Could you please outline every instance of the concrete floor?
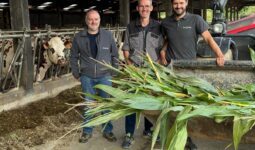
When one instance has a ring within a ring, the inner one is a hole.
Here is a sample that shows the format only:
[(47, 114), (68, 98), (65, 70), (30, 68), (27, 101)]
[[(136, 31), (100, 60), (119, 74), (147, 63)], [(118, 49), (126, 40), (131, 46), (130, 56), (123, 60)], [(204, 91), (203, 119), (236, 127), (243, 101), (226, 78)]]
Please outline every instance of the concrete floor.
[[(78, 140), (80, 135), (80, 131), (77, 132), (67, 136), (64, 138), (60, 140), (56, 141), (50, 141), (46, 143), (43, 145), (32, 148), (30, 149), (35, 150), (43, 150), (41, 149), (48, 150), (102, 150), (122, 150), (121, 145), (123, 139), (124, 133), (124, 118), (113, 122), (114, 128), (114, 132), (117, 138), (117, 142), (112, 143), (103, 138), (101, 132), (100, 133), (101, 128), (100, 127), (96, 127), (93, 133), (93, 137), (86, 144), (82, 143), (79, 143)], [(231, 142), (221, 141), (217, 141), (210, 139), (193, 138), (194, 141), (198, 147), (198, 150), (224, 150), (227, 145)], [(140, 126), (136, 133), (135, 134), (135, 142), (130, 149), (131, 150), (149, 150), (150, 148), (150, 140), (144, 139), (142, 136), (143, 126), (143, 122), (141, 122)], [(255, 144), (241, 144), (239, 148), (239, 150), (255, 150)], [(227, 149), (230, 150), (235, 150), (233, 149), (235, 148), (231, 147)], [(155, 150), (159, 150), (159, 148), (155, 148)]]

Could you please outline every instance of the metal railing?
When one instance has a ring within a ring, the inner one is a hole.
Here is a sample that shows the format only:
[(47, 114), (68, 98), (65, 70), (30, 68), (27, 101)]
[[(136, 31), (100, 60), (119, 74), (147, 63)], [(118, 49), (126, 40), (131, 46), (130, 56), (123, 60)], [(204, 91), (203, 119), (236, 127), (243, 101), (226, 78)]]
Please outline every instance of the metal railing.
[[(0, 41), (2, 41), (2, 47), (0, 47), (0, 91), (7, 91), (14, 88), (18, 88), (20, 86), (21, 78), (22, 66), (24, 51), (24, 46), (26, 38), (31, 38), (32, 44), (31, 42), (33, 54), (33, 65), (34, 75), (34, 82), (36, 82), (36, 77), (39, 71), (42, 49), (42, 42), (45, 38), (49, 40), (52, 37), (56, 36), (63, 37), (68, 37), (72, 42), (73, 36), (84, 28), (61, 29), (52, 29), (49, 27), (44, 30), (34, 30), (12, 31), (0, 31)], [(56, 65), (52, 65), (48, 70), (44, 79), (45, 80), (52, 79), (53, 76), (57, 76), (66, 74), (70, 73), (71, 69), (68, 63), (67, 65), (61, 67)], [(125, 30), (125, 27), (108, 27), (104, 28), (112, 32), (117, 45), (120, 46), (122, 42)], [(6, 70), (8, 70), (7, 72), (3, 72), (4, 63), (6, 63), (6, 55), (4, 42), (9, 40), (13, 42), (12, 49), (10, 49), (14, 51), (13, 57), (11, 58), (11, 62)]]

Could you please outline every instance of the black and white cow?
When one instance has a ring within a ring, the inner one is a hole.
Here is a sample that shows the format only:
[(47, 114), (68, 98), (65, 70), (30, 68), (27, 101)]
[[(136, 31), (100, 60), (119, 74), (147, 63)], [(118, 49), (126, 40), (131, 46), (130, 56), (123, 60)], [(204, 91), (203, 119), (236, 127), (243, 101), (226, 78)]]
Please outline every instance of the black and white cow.
[(56, 65), (61, 66), (68, 65), (69, 61), (68, 60), (68, 56), (67, 56), (70, 52), (71, 44), (72, 46), (70, 39), (61, 39), (61, 37), (53, 37), (48, 41), (43, 41), (42, 43), (40, 56), (40, 60), (38, 60), (38, 69), (36, 75), (36, 81), (39, 82), (43, 80), (47, 71), (52, 65)]

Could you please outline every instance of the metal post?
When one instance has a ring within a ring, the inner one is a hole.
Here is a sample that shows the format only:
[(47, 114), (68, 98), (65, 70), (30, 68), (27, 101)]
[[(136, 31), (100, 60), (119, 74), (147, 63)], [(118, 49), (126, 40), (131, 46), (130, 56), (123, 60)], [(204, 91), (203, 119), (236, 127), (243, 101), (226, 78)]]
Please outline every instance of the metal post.
[(234, 7), (230, 6), (230, 19), (229, 17), (230, 21), (233, 21), (233, 8)]
[(229, 7), (226, 7), (225, 14), (227, 21), (229, 21)]
[[(29, 17), (28, 0), (10, 0), (10, 8), (11, 24), (12, 30), (24, 30), (22, 31), (30, 30), (30, 21)], [(33, 91), (33, 73), (34, 75), (33, 59), (31, 43), (31, 37), (26, 37), (25, 40), (23, 55), (25, 57), (23, 57), (21, 81), (21, 87), (23, 87), (25, 89), (27, 93), (29, 93)]]
[(126, 0), (119, 0), (120, 10), (120, 25), (123, 26), (127, 26), (128, 23), (129, 25), (130, 19), (130, 2)]
[[(0, 93), (2, 90), (2, 76), (3, 62), (3, 52), (4, 48), (3, 41), (2, 42), (2, 47), (0, 47)], [(0, 31), (0, 37), (1, 35), (1, 29)], [(2, 39), (0, 39), (0, 40), (4, 40)]]
[(166, 16), (170, 16), (172, 14), (172, 10), (171, 1), (169, 0), (163, 0), (163, 5), (164, 9), (166, 12)]
[(209, 21), (207, 19), (207, 5), (208, 1), (206, 0), (204, 0), (203, 11), (203, 17), (205, 21)]

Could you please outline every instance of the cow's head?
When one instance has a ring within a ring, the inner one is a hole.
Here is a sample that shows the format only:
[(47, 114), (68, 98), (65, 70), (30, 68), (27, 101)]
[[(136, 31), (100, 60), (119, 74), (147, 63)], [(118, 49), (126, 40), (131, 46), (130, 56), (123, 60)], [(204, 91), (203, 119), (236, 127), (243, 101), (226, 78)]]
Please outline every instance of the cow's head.
[(50, 39), (50, 41), (43, 44), (44, 47), (47, 51), (48, 56), (50, 61), (54, 64), (64, 65), (66, 64), (66, 60), (64, 52), (65, 47), (64, 43), (61, 39), (60, 37), (54, 37)]

